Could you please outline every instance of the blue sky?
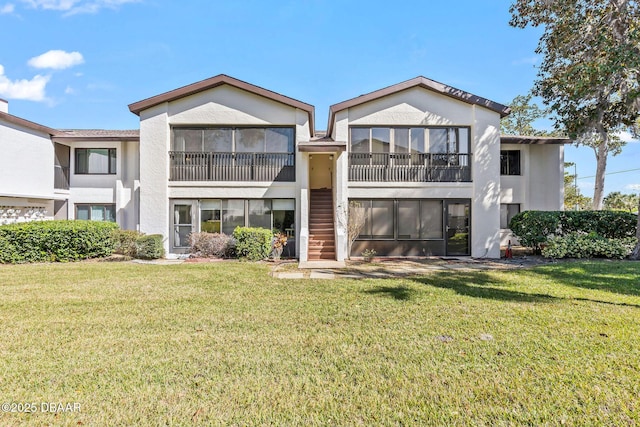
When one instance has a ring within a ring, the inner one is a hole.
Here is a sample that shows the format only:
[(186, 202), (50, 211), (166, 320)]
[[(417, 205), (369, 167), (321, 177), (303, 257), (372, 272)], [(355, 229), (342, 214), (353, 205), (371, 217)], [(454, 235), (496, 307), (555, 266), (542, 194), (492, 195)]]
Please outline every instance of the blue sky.
[[(315, 105), (317, 129), (325, 129), (329, 105), (421, 75), (507, 105), (515, 96), (530, 91), (540, 59), (534, 52), (541, 30), (509, 28), (509, 0), (462, 0), (450, 2), (404, 1), (400, 2), (305, 0), (292, 1), (196, 0), (181, 1), (145, 0), (0, 0), (0, 98), (9, 100), (10, 113), (54, 128), (92, 128), (129, 129), (138, 127), (137, 117), (128, 111), (127, 104), (222, 73)], [(565, 161), (577, 162), (580, 178), (595, 174), (595, 156), (590, 148), (566, 147)], [(608, 172), (640, 168), (640, 143), (627, 144), (622, 154), (609, 160)], [(606, 191), (640, 192), (640, 171), (607, 175)], [(593, 178), (578, 179), (583, 193), (592, 196)]]

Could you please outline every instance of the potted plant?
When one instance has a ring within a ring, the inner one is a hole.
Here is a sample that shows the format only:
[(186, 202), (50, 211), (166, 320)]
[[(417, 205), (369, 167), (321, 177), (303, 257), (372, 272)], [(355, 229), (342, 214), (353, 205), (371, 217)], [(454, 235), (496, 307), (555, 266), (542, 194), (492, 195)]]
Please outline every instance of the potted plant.
[(283, 250), (284, 246), (286, 246), (287, 242), (287, 236), (282, 233), (276, 233), (272, 240), (272, 258), (276, 261), (280, 260)]
[(364, 259), (365, 262), (371, 262), (377, 253), (374, 249), (365, 249), (362, 253), (362, 255)]

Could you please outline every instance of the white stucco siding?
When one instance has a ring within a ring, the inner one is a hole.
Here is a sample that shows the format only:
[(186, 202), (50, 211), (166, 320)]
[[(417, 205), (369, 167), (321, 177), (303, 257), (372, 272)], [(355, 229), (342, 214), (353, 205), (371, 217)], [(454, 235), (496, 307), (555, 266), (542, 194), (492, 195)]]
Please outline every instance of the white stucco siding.
[[(241, 198), (297, 198), (296, 213), (297, 234), (301, 231), (301, 213), (303, 209), (298, 194), (308, 187), (303, 153), (296, 152), (296, 182), (286, 183), (257, 182), (247, 183), (213, 182), (170, 182), (168, 153), (171, 139), (171, 126), (290, 126), (295, 127), (296, 143), (309, 140), (311, 132), (308, 113), (298, 109), (228, 85), (224, 85), (154, 107), (141, 113), (140, 140), (140, 173), (142, 178), (140, 193), (140, 228), (143, 232), (161, 234), (168, 237), (170, 223), (169, 212), (169, 199)], [(165, 248), (169, 251), (169, 240), (165, 239)]]
[(528, 204), (529, 182), (528, 176), (530, 168), (529, 163), (530, 158), (529, 149), (530, 145), (514, 144), (501, 144), (500, 150), (519, 150), (521, 162), (520, 166), (521, 170), (521, 175), (500, 175), (501, 190), (500, 197), (500, 203), (516, 203), (520, 204), (522, 210), (526, 210)]
[[(169, 160), (168, 156), (170, 132), (167, 113), (168, 105), (165, 103), (141, 112), (140, 119), (140, 231), (149, 234), (160, 234), (167, 238), (169, 232), (169, 205), (168, 192)], [(165, 251), (169, 252), (169, 240), (164, 238)]]
[(348, 125), (419, 125), (423, 126), (438, 125), (471, 125), (473, 107), (468, 104), (423, 88), (415, 87), (348, 109)]
[(500, 258), (500, 252), (500, 152), (500, 114), (480, 107), (474, 107), (474, 119), (472, 129), (472, 151), (473, 155), (472, 172), (472, 179), (474, 188), (471, 211), (471, 256), (478, 257)]
[(19, 196), (37, 198), (53, 198), (54, 190), (54, 147), (49, 135), (25, 128), (0, 120), (0, 195), (10, 196)]
[(564, 149), (563, 145), (547, 144), (542, 145), (532, 145), (530, 148), (529, 175), (529, 202), (527, 205), (527, 210), (559, 210), (563, 209), (564, 189), (564, 181), (563, 177), (564, 173)]
[(173, 125), (292, 125), (297, 124), (296, 108), (274, 101), (228, 85), (223, 85), (200, 93), (173, 101), (168, 106), (169, 123)]

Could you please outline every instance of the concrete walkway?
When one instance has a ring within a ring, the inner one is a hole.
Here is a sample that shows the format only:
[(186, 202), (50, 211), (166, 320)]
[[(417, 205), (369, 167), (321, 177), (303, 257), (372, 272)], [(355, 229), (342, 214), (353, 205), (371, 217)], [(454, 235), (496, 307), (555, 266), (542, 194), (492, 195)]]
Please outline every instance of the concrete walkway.
[(505, 260), (499, 260), (464, 258), (441, 258), (436, 257), (423, 259), (386, 259), (369, 263), (358, 260), (348, 261), (342, 266), (330, 263), (299, 263), (292, 262), (277, 264), (272, 268), (272, 276), (281, 279), (332, 279), (339, 278), (354, 279), (377, 278), (392, 278), (422, 275), (427, 275), (434, 272), (443, 271), (467, 271), (516, 269), (535, 266), (552, 262), (539, 257), (522, 257)]

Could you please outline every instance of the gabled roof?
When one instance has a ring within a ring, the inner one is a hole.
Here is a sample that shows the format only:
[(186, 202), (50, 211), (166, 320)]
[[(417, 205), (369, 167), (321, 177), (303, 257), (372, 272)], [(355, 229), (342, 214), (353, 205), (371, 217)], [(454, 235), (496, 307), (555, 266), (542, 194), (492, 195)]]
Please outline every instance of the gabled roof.
[(38, 124), (21, 118), (7, 113), (0, 112), (0, 120), (4, 120), (10, 123), (27, 128), (33, 130), (51, 135), (58, 131), (43, 125)]
[(52, 139), (55, 141), (72, 141), (83, 140), (106, 141), (139, 140), (139, 130), (115, 130), (93, 129), (64, 129), (56, 131)]
[(308, 113), (310, 122), (310, 129), (313, 134), (314, 127), (314, 106), (283, 95), (251, 84), (220, 73), (220, 75), (204, 80), (136, 102), (129, 105), (130, 111), (137, 115), (144, 110), (163, 103), (172, 101), (214, 88), (226, 84), (252, 93), (283, 104), (300, 109)]
[(332, 105), (330, 108), (329, 120), (327, 130), (329, 136), (332, 132), (336, 113), (340, 111), (384, 97), (415, 87), (421, 87), (467, 103), (481, 106), (499, 113), (501, 117), (508, 115), (511, 111), (509, 107), (444, 84), (427, 78), (422, 76), (419, 76), (412, 79), (381, 89)]

